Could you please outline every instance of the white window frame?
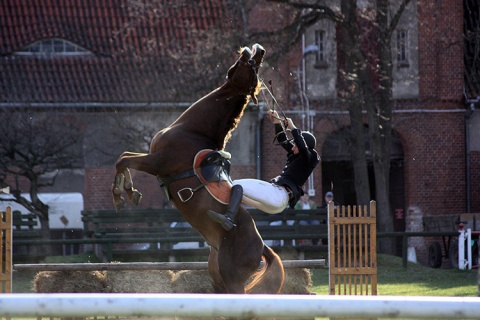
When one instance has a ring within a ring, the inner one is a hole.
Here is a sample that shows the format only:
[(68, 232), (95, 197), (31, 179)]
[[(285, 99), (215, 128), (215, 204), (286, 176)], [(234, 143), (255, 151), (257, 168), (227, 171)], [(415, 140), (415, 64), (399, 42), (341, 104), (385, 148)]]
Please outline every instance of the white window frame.
[(315, 62), (316, 66), (325, 66), (327, 65), (326, 46), (326, 31), (322, 29), (317, 29), (314, 34), (315, 40), (315, 46), (316, 44), (318, 50), (316, 53), (315, 58)]
[(397, 59), (398, 67), (408, 67), (409, 65), (409, 45), (408, 47), (409, 40), (408, 36), (409, 38), (408, 30), (404, 29), (399, 29), (396, 33), (396, 47)]
[(37, 41), (14, 53), (14, 54), (18, 55), (33, 56), (83, 56), (92, 54), (93, 53), (73, 43), (63, 39), (57, 38), (52, 38), (48, 39)]

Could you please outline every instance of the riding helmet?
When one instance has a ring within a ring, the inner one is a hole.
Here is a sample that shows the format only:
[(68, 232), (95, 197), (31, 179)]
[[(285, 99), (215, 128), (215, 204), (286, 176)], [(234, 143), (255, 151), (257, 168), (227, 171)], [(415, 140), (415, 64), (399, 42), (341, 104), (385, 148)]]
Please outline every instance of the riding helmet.
[(303, 131), (302, 134), (303, 137), (309, 149), (314, 149), (316, 145), (316, 140), (315, 136), (311, 133), (307, 131)]

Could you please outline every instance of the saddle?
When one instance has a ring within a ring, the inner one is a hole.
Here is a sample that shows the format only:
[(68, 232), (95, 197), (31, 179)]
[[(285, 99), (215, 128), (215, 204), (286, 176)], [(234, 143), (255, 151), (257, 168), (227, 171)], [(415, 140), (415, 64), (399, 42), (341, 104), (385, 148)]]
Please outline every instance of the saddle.
[[(231, 156), (228, 152), (222, 151), (201, 150), (196, 156), (194, 160), (194, 167), (196, 171), (196, 174), (202, 182), (209, 181), (207, 182), (228, 181), (232, 182), (229, 175), (230, 171), (231, 164), (230, 160)], [(198, 166), (198, 161), (200, 163)]]
[(162, 179), (158, 177), (161, 186), (164, 190), (169, 200), (171, 197), (168, 191), (168, 186), (170, 182), (181, 179), (196, 176), (202, 184), (194, 188), (187, 187), (180, 190), (177, 193), (182, 202), (188, 202), (196, 191), (204, 186), (213, 198), (223, 204), (228, 204), (230, 200), (230, 190), (232, 186), (232, 181), (230, 175), (230, 153), (223, 151), (216, 151), (209, 149), (205, 149), (198, 152), (194, 159), (193, 168), (170, 177)]
[(231, 158), (230, 153), (223, 151), (214, 151), (206, 149), (207, 150), (201, 150), (196, 156), (194, 160), (194, 167), (195, 173), (201, 182), (206, 186), (207, 190), (215, 199), (223, 204), (228, 204), (230, 200), (230, 190), (232, 186), (232, 181), (230, 175), (230, 171), (231, 163), (229, 159)]

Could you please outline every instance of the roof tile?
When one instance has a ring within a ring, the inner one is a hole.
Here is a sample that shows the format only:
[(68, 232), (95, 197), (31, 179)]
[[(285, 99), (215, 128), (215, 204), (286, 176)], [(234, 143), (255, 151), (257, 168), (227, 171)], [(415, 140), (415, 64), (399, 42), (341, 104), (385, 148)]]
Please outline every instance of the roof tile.
[[(228, 65), (218, 68), (218, 56), (209, 67), (202, 67), (202, 71), (192, 70), (193, 62), (209, 64), (208, 57), (213, 55), (214, 44), (208, 44), (210, 31), (221, 28), (227, 38), (232, 29), (230, 22), (228, 2), (220, 0), (183, 1), (161, 0), (150, 3), (113, 0), (52, 1), (48, 0), (3, 0), (0, 4), (0, 66), (0, 103), (65, 102), (85, 103), (118, 102), (150, 102), (189, 101), (212, 88), (212, 82), (217, 83), (220, 75), (226, 72)], [(50, 38), (60, 38), (71, 42), (93, 53), (91, 56), (22, 56), (14, 54), (34, 42)], [(232, 43), (227, 53), (237, 50)]]

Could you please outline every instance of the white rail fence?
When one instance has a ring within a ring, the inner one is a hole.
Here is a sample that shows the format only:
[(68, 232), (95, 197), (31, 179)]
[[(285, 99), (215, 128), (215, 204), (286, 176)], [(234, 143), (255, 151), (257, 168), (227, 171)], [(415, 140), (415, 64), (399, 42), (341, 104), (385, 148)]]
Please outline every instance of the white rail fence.
[(473, 263), (478, 264), (478, 261), (473, 261), (472, 242), (472, 235), (476, 236), (480, 235), (480, 231), (473, 231), (469, 228), (465, 230), (462, 224), (459, 230), (458, 245), (458, 268), (462, 270), (466, 269), (471, 270), (473, 265)]
[(190, 317), (270, 317), (294, 319), (304, 317), (362, 317), (444, 319), (479, 319), (480, 297), (436, 297), (414, 296), (405, 297), (389, 296), (341, 296), (273, 295), (183, 294), (63, 294), (0, 294), (0, 308), (2, 316), (19, 317), (77, 317), (100, 316), (152, 317), (165, 316)]

